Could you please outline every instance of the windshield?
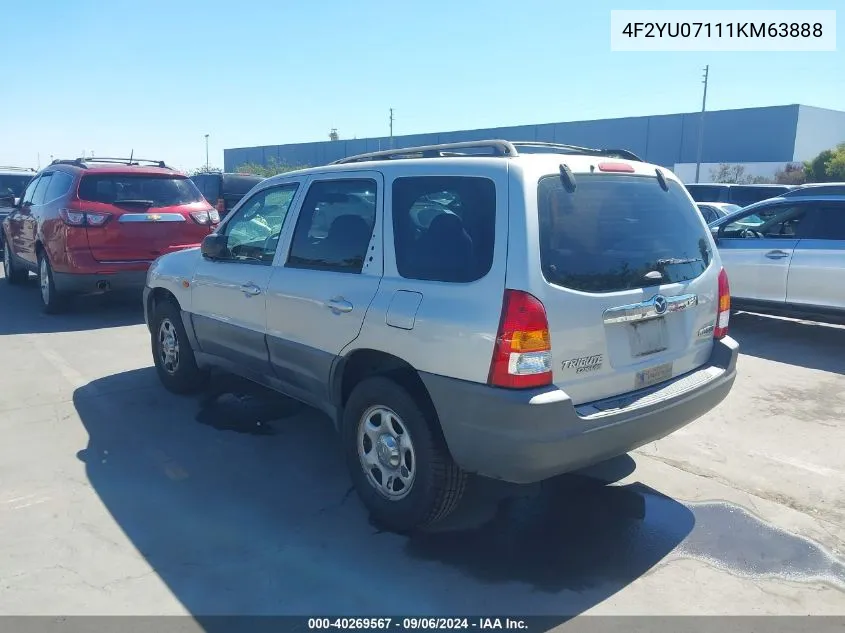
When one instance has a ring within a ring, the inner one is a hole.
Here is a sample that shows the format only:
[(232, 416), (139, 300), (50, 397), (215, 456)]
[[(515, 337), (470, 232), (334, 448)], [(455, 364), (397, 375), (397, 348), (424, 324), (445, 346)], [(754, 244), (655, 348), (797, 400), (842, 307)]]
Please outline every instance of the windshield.
[(21, 197), (27, 185), (32, 179), (33, 175), (0, 175), (0, 198), (13, 197), (17, 198)]
[(204, 198), (193, 182), (187, 178), (181, 177), (138, 175), (91, 175), (83, 177), (80, 183), (78, 196), (81, 200), (111, 204), (143, 204), (154, 207), (162, 207), (188, 204), (200, 201)]
[(549, 282), (573, 289), (591, 292), (613, 292), (656, 284), (651, 273), (659, 272), (658, 283), (682, 282), (699, 276), (709, 266), (712, 256), (709, 238), (697, 209), (690, 202), (680, 184), (668, 180), (669, 191), (664, 191), (654, 177), (593, 175), (578, 175), (576, 191), (566, 192), (558, 175), (543, 177), (539, 182), (538, 200), (541, 264), (544, 275)]

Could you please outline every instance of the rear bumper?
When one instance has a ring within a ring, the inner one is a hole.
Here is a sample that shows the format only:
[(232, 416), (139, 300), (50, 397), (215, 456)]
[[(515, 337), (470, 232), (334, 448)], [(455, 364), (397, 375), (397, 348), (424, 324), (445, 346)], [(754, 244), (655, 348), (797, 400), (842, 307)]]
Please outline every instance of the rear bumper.
[(554, 387), (522, 391), (501, 389), (421, 372), (438, 414), (446, 441), (455, 461), (466, 471), (515, 483), (532, 483), (605, 461), (663, 437), (706, 414), (727, 396), (735, 380), (738, 345), (732, 338), (716, 342), (708, 364), (692, 373), (651, 389), (630, 394), (618, 399), (576, 407), (564, 392)]
[(85, 294), (109, 291), (141, 291), (144, 287), (147, 274), (147, 270), (132, 270), (108, 273), (91, 273), (81, 274), (53, 272), (54, 283), (58, 292), (65, 294)]

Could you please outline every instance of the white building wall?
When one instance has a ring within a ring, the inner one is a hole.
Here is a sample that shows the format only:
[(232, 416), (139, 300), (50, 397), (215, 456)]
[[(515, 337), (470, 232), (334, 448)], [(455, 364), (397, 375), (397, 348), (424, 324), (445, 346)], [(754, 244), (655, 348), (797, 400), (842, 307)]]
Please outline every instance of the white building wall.
[(799, 161), (810, 160), (826, 149), (830, 149), (845, 141), (845, 112), (806, 106), (801, 105), (799, 109), (795, 143), (794, 160)]
[[(769, 178), (773, 178), (777, 171), (783, 169), (787, 163), (781, 162), (733, 163), (731, 161), (730, 165), (742, 165), (745, 169), (745, 176), (761, 176)], [(694, 183), (695, 179), (696, 163), (675, 163), (673, 170), (680, 180), (685, 183)], [(719, 168), (720, 163), (702, 163), (700, 169), (699, 182), (703, 183), (712, 182), (711, 171)]]

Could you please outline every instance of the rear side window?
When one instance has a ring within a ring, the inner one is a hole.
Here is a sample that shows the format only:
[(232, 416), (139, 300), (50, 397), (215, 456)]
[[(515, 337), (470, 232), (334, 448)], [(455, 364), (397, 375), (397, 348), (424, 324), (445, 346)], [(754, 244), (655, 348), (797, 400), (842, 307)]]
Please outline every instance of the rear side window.
[(80, 182), (78, 195), (81, 200), (109, 204), (119, 204), (123, 202), (140, 203), (155, 207), (175, 206), (202, 201), (203, 196), (191, 180), (183, 177), (114, 174), (110, 175), (88, 175), (83, 177)]
[(46, 191), (44, 202), (50, 202), (56, 200), (69, 192), (73, 182), (73, 178), (71, 175), (61, 172), (54, 172)]
[[(675, 283), (694, 279), (703, 273), (712, 259), (710, 242), (698, 211), (689, 201), (681, 185), (669, 179), (668, 191), (664, 191), (653, 177), (609, 175), (577, 175), (577, 189), (570, 194), (564, 188), (558, 175), (541, 178), (538, 196), (541, 265), (544, 276), (551, 283), (579, 291), (606, 293), (666, 283)], [(648, 275), (655, 272), (663, 276)]]
[(403, 278), (458, 283), (473, 282), (485, 276), (492, 267), (495, 234), (496, 192), (494, 183), (487, 178), (454, 176), (398, 177), (393, 184), (393, 202), (392, 209), (397, 270)]
[(375, 223), (377, 183), (370, 179), (317, 181), (311, 185), (301, 209), (295, 228), (287, 266), (292, 267), (350, 273), (361, 273)]
[(812, 220), (808, 229), (804, 231), (803, 238), (810, 239), (833, 240), (845, 240), (845, 202), (830, 202), (826, 203), (813, 203)]

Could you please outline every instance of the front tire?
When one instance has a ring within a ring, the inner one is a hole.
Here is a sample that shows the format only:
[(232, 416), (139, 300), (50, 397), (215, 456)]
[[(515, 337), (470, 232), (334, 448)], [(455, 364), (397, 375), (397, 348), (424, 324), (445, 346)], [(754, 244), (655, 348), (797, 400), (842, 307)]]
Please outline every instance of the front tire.
[(437, 420), (426, 414), (408, 391), (394, 381), (379, 376), (363, 380), (354, 388), (344, 409), (342, 424), (342, 441), (348, 467), (356, 490), (376, 523), (394, 532), (404, 533), (442, 521), (456, 509), (466, 487), (466, 475), (453, 460), (439, 434), (435, 432)]
[(19, 285), (25, 282), (28, 276), (28, 271), (24, 269), (19, 269), (15, 264), (11, 252), (10, 246), (7, 240), (4, 240), (3, 251), (4, 270), (6, 281), (12, 285)]
[(208, 374), (198, 366), (181, 318), (181, 313), (178, 307), (168, 300), (155, 306), (151, 340), (151, 344), (155, 365), (159, 378), (166, 389), (177, 394), (189, 394), (200, 390), (206, 383)]
[(38, 254), (39, 277), (39, 283), (42, 301), (43, 310), (49, 314), (56, 314), (62, 311), (65, 306), (65, 297), (60, 294), (56, 289), (54, 281), (53, 272), (46, 253), (42, 252)]

